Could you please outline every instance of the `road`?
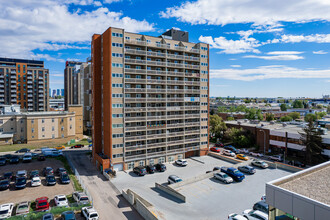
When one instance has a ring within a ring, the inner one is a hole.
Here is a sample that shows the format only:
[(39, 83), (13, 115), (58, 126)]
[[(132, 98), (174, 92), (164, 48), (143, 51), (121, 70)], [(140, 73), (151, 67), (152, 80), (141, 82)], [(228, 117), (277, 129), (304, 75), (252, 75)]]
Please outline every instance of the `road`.
[(132, 219), (136, 220), (143, 219), (135, 209), (131, 207), (129, 203), (123, 198), (120, 191), (98, 171), (96, 169), (90, 161), (84, 150), (77, 150), (75, 151), (65, 151), (65, 153), (78, 171), (84, 183), (87, 188), (93, 199), (93, 204), (100, 216), (100, 219), (114, 219), (118, 220), (125, 219)]

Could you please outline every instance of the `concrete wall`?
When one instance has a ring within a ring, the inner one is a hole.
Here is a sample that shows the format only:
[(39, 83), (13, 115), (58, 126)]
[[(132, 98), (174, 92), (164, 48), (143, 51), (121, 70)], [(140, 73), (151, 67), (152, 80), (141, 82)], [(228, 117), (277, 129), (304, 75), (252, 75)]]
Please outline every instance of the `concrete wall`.
[(218, 153), (209, 152), (208, 155), (222, 160), (235, 164), (243, 162), (240, 160), (238, 160), (232, 157), (230, 157), (218, 154)]
[(161, 185), (162, 184), (155, 183), (155, 187), (174, 197), (178, 199), (184, 201), (182, 202), (186, 202), (186, 197), (175, 190), (169, 187)]

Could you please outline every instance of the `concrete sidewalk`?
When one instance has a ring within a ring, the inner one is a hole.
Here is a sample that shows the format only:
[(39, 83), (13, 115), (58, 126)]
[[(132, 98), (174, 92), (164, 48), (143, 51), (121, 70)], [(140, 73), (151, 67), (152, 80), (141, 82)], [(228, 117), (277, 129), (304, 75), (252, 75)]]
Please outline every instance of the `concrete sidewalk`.
[(96, 169), (92, 164), (87, 156), (84, 151), (78, 151), (74, 152), (65, 152), (65, 153), (78, 171), (84, 183), (87, 188), (93, 199), (94, 205), (100, 216), (100, 219), (138, 219), (136, 220), (143, 219), (135, 209), (131, 207), (129, 203), (123, 198), (120, 191), (98, 171)]

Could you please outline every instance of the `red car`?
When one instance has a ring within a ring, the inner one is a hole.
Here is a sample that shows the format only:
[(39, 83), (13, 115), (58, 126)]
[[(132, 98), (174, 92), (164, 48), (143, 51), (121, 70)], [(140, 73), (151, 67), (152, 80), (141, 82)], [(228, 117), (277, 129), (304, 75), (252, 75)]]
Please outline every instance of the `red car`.
[(215, 147), (224, 147), (224, 144), (223, 144), (219, 142), (215, 144)]
[(221, 149), (220, 151), (220, 148), (216, 147), (211, 147), (210, 150), (211, 151), (215, 152), (220, 153)]
[(73, 146), (73, 148), (83, 148), (85, 146), (81, 144), (76, 144), (78, 145)]
[(36, 204), (36, 211), (44, 211), (49, 210), (49, 206), (48, 197), (40, 197), (42, 198), (38, 198), (35, 200)]

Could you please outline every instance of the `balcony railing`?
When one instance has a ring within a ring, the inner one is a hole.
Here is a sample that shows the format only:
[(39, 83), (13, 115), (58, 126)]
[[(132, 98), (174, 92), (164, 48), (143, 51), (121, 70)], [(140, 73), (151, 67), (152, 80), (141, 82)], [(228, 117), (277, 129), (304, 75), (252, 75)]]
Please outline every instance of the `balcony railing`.
[(200, 118), (200, 114), (185, 114), (185, 118)]
[(177, 98), (167, 98), (167, 101), (170, 102), (184, 102), (184, 97), (181, 97)]
[(147, 79), (147, 83), (150, 84), (166, 84), (166, 80), (151, 79)]
[(170, 155), (170, 154), (183, 153), (185, 152), (184, 148), (180, 148), (182, 149), (177, 149), (167, 150), (167, 154)]
[(199, 128), (198, 130), (191, 130), (185, 131), (185, 134), (199, 134), (200, 132)]
[(148, 60), (147, 63), (148, 65), (152, 65), (165, 66), (166, 64), (166, 62), (158, 61), (154, 61)]
[(165, 53), (157, 52), (147, 51), (147, 55), (150, 56), (162, 57), (166, 57), (166, 54)]
[(167, 84), (182, 85), (184, 84), (184, 81), (182, 80), (167, 80)]
[(187, 85), (200, 85), (200, 81), (184, 81), (184, 84)]
[(200, 138), (188, 138), (183, 141), (186, 143), (187, 143), (190, 142), (188, 143), (193, 142), (200, 142)]
[(125, 102), (145, 102), (146, 100), (146, 98), (125, 98)]
[(184, 114), (180, 114), (176, 115), (167, 115), (167, 119), (179, 119), (184, 118)]
[(136, 121), (145, 121), (146, 119), (146, 117), (144, 116), (142, 117), (125, 117), (125, 122)]
[(183, 136), (184, 134), (183, 130), (182, 132), (171, 132), (167, 134), (167, 137), (170, 137)]
[(166, 155), (166, 151), (161, 151), (157, 152), (154, 152), (145, 154), (147, 155), (147, 158), (155, 157), (160, 156), (165, 156)]
[(184, 56), (182, 55), (168, 54), (167, 55), (168, 58), (180, 59), (184, 59)]
[(146, 74), (146, 70), (144, 69), (137, 69), (129, 68), (125, 68), (125, 73), (133, 73)]
[(127, 39), (125, 39), (125, 43), (130, 44), (134, 44), (146, 46), (147, 44), (147, 42), (146, 41), (142, 41)]
[(180, 144), (184, 144), (184, 140), (167, 140), (167, 145), (173, 145)]
[(146, 126), (135, 126), (133, 127), (125, 127), (125, 131), (139, 131), (147, 129), (146, 128)]
[(125, 88), (125, 92), (128, 93), (145, 93), (146, 91), (146, 89), (144, 88)]
[(166, 107), (147, 107), (147, 111), (149, 112), (150, 111), (166, 111)]
[(199, 110), (200, 108), (200, 106), (185, 106), (185, 110)]
[(187, 56), (185, 56), (184, 59), (187, 60), (199, 61), (201, 59), (199, 57)]
[(146, 60), (132, 59), (127, 59), (126, 57), (125, 62), (125, 63), (129, 63), (140, 64), (146, 64)]
[(139, 135), (137, 136), (125, 136), (125, 141), (132, 141), (137, 140), (146, 139), (146, 135)]
[(178, 67), (183, 68), (184, 66), (184, 64), (182, 63), (173, 63), (167, 62), (167, 66), (172, 67)]
[(156, 142), (158, 143), (153, 143), (147, 144), (147, 148), (158, 147), (162, 147), (166, 146), (166, 142)]
[(146, 107), (126, 107), (125, 110), (125, 112), (142, 112), (146, 111)]
[(147, 70), (147, 73), (150, 74), (161, 75), (165, 75), (166, 73), (166, 71), (156, 70)]
[(200, 90), (192, 89), (185, 89), (185, 93), (200, 93)]
[(131, 161), (135, 160), (144, 159), (146, 158), (146, 154), (138, 154), (140, 155), (135, 155), (125, 156), (124, 159), (126, 161)]
[(173, 71), (169, 71), (168, 70), (167, 75), (176, 76), (183, 76), (186, 74), (183, 72), (177, 72)]
[(198, 69), (201, 67), (198, 65), (185, 64), (185, 68), (194, 69)]
[(166, 102), (166, 98), (147, 98), (147, 101), (150, 102)]
[[(172, 106), (170, 107), (166, 107), (166, 110), (169, 111), (177, 111), (184, 110), (184, 106)], [(179, 98), (167, 98), (170, 99), (181, 99)]]
[(167, 128), (174, 128), (179, 127), (183, 127), (186, 125), (183, 123), (178, 123), (174, 124), (167, 124)]
[(200, 121), (196, 121), (198, 122), (187, 122), (183, 125), (188, 126), (200, 126)]
[(183, 89), (167, 89), (167, 92), (170, 93), (179, 93), (181, 94), (186, 91)]
[(125, 83), (144, 83), (145, 84), (146, 83), (146, 79), (142, 79), (130, 78), (125, 78)]
[(160, 116), (147, 116), (147, 120), (166, 120), (166, 115), (162, 115)]
[(163, 134), (151, 134), (147, 135), (147, 139), (165, 138), (167, 136), (166, 133), (161, 133)]
[(134, 146), (126, 146), (125, 149), (127, 151), (131, 151), (142, 150), (146, 148), (146, 145), (138, 145)]
[(166, 91), (166, 89), (158, 89), (150, 88), (152, 89), (148, 88), (147, 87), (147, 92), (150, 93), (165, 93)]
[(125, 53), (135, 54), (140, 55), (146, 55), (146, 51), (145, 50), (141, 50), (129, 49), (125, 49)]

